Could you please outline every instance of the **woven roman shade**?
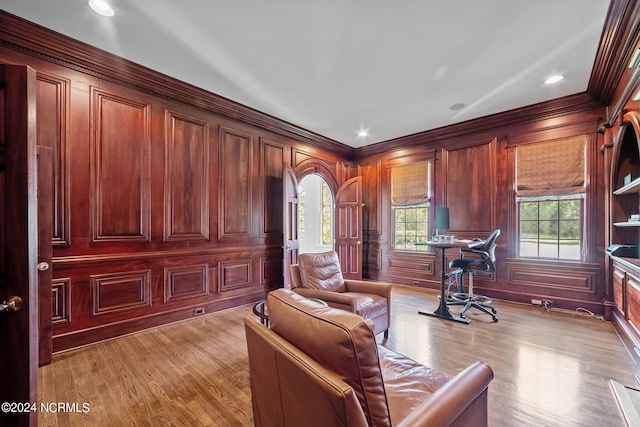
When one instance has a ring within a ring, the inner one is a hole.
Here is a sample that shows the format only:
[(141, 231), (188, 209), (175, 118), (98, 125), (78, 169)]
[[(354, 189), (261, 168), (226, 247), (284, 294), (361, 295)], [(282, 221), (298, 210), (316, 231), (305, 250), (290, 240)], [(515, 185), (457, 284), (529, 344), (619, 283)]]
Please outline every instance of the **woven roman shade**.
[(391, 167), (392, 185), (392, 205), (397, 206), (407, 206), (425, 203), (429, 201), (428, 187), (429, 171), (429, 162), (422, 162), (409, 165)]
[(585, 192), (585, 135), (540, 143), (518, 146), (516, 150), (516, 179), (517, 185), (516, 190), (518, 196), (539, 196), (576, 194)]

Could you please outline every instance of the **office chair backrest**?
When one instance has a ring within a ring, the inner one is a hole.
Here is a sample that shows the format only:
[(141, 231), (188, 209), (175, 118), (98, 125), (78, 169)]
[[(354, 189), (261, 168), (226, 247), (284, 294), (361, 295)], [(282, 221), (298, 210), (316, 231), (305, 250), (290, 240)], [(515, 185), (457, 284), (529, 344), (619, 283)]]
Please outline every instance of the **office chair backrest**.
[(496, 241), (499, 236), (501, 232), (500, 229), (496, 229), (487, 239), (482, 247), (478, 248), (477, 252), (486, 263), (487, 263), (488, 267), (487, 271), (495, 271), (495, 266), (494, 264), (496, 259), (495, 254), (495, 250), (497, 245)]

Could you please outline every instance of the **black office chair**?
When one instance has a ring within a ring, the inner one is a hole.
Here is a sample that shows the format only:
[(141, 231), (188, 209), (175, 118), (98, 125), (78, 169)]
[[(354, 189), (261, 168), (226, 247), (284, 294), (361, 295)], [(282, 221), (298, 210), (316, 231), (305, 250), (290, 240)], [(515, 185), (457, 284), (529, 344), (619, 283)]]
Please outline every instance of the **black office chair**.
[[(463, 278), (465, 273), (469, 273), (469, 280), (468, 293), (460, 292), (455, 292), (448, 301), (448, 305), (464, 305), (459, 317), (464, 318), (465, 313), (472, 307), (490, 315), (495, 323), (498, 321), (495, 308), (491, 305), (492, 301), (489, 297), (474, 294), (473, 287), (473, 281), (474, 275), (478, 272), (488, 273), (495, 272), (495, 255), (496, 241), (501, 231), (497, 229), (486, 240), (483, 245), (466, 248), (461, 249), (462, 257), (458, 259), (452, 260), (449, 264), (450, 269), (456, 269), (460, 270), (459, 279), (459, 289), (463, 289)], [(481, 259), (473, 258), (464, 258), (465, 254), (477, 254)]]

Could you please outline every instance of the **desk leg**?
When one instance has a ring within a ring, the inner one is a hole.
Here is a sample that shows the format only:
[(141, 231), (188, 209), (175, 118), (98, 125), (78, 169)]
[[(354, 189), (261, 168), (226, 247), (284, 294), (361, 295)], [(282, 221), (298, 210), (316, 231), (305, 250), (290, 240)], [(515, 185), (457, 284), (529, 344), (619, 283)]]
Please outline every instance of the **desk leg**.
[(465, 318), (455, 317), (449, 312), (448, 307), (446, 303), (445, 288), (446, 285), (445, 280), (445, 271), (446, 267), (445, 256), (445, 248), (440, 248), (441, 250), (442, 261), (441, 276), (441, 292), (439, 305), (437, 309), (433, 312), (429, 312), (419, 311), (419, 314), (436, 317), (448, 320), (456, 321), (462, 323), (469, 324), (470, 320)]

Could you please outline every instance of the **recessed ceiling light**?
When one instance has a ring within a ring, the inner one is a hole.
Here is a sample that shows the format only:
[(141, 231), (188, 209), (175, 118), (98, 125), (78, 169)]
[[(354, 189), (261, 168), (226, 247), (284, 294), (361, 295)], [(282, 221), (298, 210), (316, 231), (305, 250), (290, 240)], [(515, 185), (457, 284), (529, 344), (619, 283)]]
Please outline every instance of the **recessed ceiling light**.
[(459, 110), (465, 107), (465, 104), (463, 103), (457, 103), (450, 106), (449, 109), (454, 111)]
[(359, 136), (357, 137), (365, 137), (369, 135), (367, 131), (366, 130), (362, 130), (360, 131), (359, 131), (357, 135)]
[(565, 77), (562, 75), (555, 75), (550, 77), (545, 80), (545, 84), (551, 84), (556, 83), (563, 79)]
[(109, 17), (113, 16), (115, 12), (109, 4), (103, 0), (89, 0), (88, 4), (95, 12), (101, 15)]

